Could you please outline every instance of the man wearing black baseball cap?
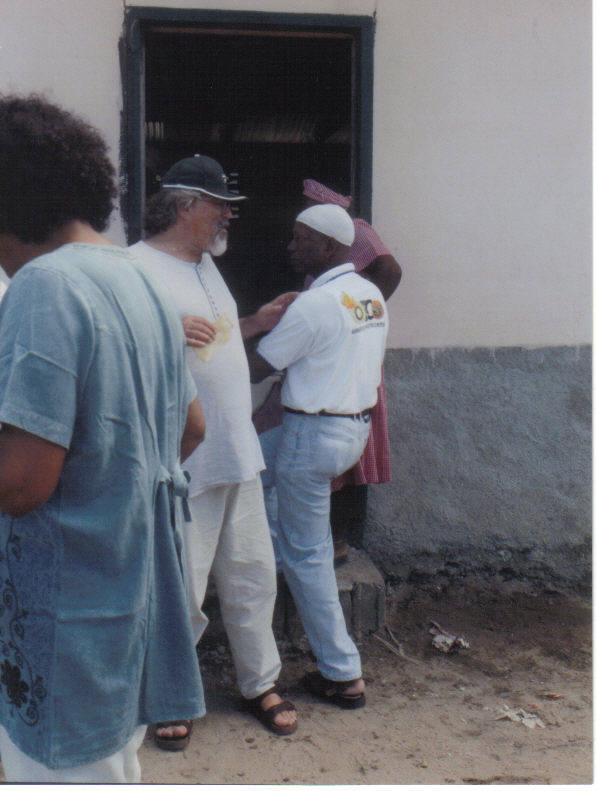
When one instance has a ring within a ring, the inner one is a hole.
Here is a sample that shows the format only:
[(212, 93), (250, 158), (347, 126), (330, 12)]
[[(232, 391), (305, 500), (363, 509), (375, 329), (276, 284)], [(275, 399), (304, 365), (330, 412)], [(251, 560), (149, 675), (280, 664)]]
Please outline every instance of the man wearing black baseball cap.
[[(184, 467), (191, 474), (189, 503), (192, 520), (185, 525), (185, 550), (193, 636), (197, 643), (208, 622), (201, 609), (210, 570), (216, 583), (221, 610), (235, 665), (239, 687), (250, 711), (275, 734), (286, 735), (296, 730), (297, 718), (293, 704), (280, 698), (274, 686), (280, 671), (280, 660), (272, 630), (272, 619), (276, 590), (275, 562), (263, 500), (260, 472), (265, 466), (252, 420), (249, 372), (243, 340), (273, 329), (296, 294), (284, 294), (261, 308), (255, 315), (239, 320), (235, 302), (212, 258), (225, 252), (232, 205), (247, 198), (232, 191), (221, 164), (207, 156), (197, 155), (177, 161), (164, 175), (160, 191), (149, 200), (145, 216), (146, 239), (130, 248), (143, 267), (157, 279), (180, 313), (187, 340), (187, 362), (195, 380), (207, 425), (202, 453), (190, 455)], [(180, 750), (189, 742), (189, 723), (159, 723), (156, 729), (156, 744), (165, 749)]]
[(195, 189), (205, 194), (228, 201), (244, 201), (246, 197), (230, 190), (228, 186), (229, 180), (220, 164), (215, 160), (205, 155), (195, 154), (194, 156), (183, 159), (174, 164), (166, 173), (162, 180), (162, 188)]
[[(227, 229), (232, 216), (230, 204), (246, 200), (246, 197), (230, 190), (228, 178), (220, 164), (210, 157), (198, 154), (176, 162), (164, 175), (160, 191), (150, 199), (145, 216), (145, 231), (155, 247), (162, 241), (170, 250), (175, 246), (175, 252), (191, 247), (194, 252), (192, 257), (200, 259), (202, 253), (208, 251), (215, 255), (221, 255), (226, 251)], [(190, 211), (183, 215), (184, 223), (176, 223), (180, 206)], [(205, 326), (196, 326), (195, 330), (210, 334)], [(206, 341), (210, 338), (199, 337), (195, 340)]]

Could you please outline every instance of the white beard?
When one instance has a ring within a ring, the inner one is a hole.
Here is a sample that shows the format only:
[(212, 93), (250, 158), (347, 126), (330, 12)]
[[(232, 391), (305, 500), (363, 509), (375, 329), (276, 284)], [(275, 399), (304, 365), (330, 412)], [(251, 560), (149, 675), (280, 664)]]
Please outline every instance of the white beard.
[(209, 251), (212, 256), (217, 257), (222, 255), (226, 252), (227, 248), (227, 232), (224, 230), (220, 230), (216, 235), (210, 246)]

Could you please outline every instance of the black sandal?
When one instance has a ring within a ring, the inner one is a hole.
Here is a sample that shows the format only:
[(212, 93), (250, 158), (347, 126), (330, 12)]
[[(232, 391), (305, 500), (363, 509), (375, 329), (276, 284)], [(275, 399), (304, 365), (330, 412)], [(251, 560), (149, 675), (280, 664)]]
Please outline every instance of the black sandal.
[(366, 700), (364, 692), (358, 693), (348, 693), (345, 691), (359, 679), (355, 679), (346, 681), (333, 681), (326, 678), (317, 670), (308, 674), (304, 677), (303, 682), (307, 690), (316, 697), (345, 709), (356, 709), (365, 706)]
[(261, 703), (269, 694), (279, 694), (275, 686), (255, 698), (245, 700), (246, 709), (252, 714), (268, 729), (277, 735), (291, 735), (296, 729), (298, 724), (296, 721), (292, 724), (288, 725), (279, 725), (274, 722), (276, 715), (282, 712), (289, 711), (297, 711), (293, 703), (287, 700), (283, 700), (279, 703), (271, 706), (267, 709), (263, 709)]
[[(163, 722), (159, 722), (154, 725), (155, 729), (154, 734), (156, 745), (161, 749), (171, 751), (179, 751), (188, 746), (193, 726), (193, 720), (188, 719)], [(178, 727), (176, 726), (186, 727), (187, 733), (183, 736), (159, 736), (156, 730), (171, 727)]]

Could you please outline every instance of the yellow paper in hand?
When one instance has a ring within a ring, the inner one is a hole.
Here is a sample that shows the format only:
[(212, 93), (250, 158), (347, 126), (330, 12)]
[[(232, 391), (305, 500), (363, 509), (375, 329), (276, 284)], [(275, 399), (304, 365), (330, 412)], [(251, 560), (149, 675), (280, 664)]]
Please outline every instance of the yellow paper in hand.
[(219, 347), (225, 344), (230, 340), (233, 325), (227, 314), (222, 314), (212, 323), (216, 330), (216, 334), (214, 340), (205, 346), (200, 348), (195, 347), (194, 350), (198, 357), (204, 362), (208, 362)]

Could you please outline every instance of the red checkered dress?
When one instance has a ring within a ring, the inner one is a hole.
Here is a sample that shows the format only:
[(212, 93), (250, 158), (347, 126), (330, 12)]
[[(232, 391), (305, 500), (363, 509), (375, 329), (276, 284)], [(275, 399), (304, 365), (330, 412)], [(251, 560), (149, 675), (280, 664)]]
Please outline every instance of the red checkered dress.
[[(332, 481), (332, 492), (344, 486), (387, 482), (391, 480), (391, 465), (384, 376), (382, 367), (377, 403), (371, 411), (371, 431), (365, 450), (356, 465)], [(391, 254), (372, 227), (365, 220), (355, 219), (355, 239), (351, 248), (351, 258), (357, 272), (362, 271), (378, 256)], [(281, 424), (283, 412), (280, 399), (281, 387), (277, 383), (263, 405), (254, 415), (253, 419), (257, 432), (262, 433)], [(308, 288), (313, 279), (310, 275), (305, 279), (304, 289)]]
[[(371, 431), (365, 450), (356, 465), (332, 481), (332, 492), (346, 485), (355, 485), (387, 482), (391, 480), (391, 467), (385, 383), (382, 367), (381, 382), (378, 388), (378, 400), (371, 412)], [(391, 255), (372, 226), (362, 219), (354, 219), (355, 237), (351, 250), (351, 259), (357, 272), (361, 272), (376, 258), (381, 255)]]

